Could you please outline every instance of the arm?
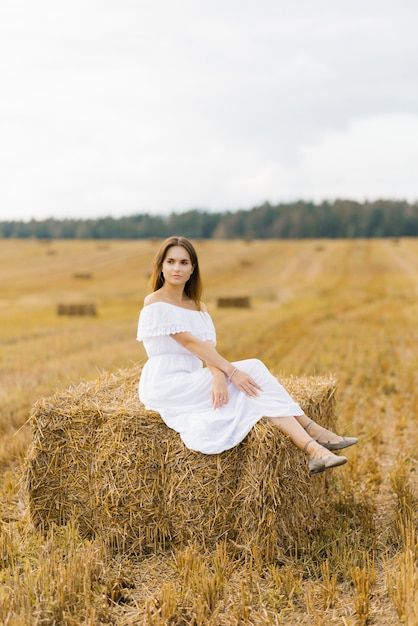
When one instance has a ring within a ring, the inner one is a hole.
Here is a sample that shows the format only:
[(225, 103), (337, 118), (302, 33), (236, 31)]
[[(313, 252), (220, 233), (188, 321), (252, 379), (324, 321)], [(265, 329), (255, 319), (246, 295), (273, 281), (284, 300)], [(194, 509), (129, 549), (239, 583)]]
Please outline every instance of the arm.
[(186, 349), (191, 352), (207, 364), (213, 374), (215, 368), (226, 374), (229, 380), (234, 383), (237, 388), (248, 396), (253, 397), (258, 395), (258, 391), (262, 390), (260, 386), (247, 374), (237, 369), (228, 361), (218, 353), (212, 342), (206, 342), (202, 341), (189, 332), (184, 332), (170, 335)]

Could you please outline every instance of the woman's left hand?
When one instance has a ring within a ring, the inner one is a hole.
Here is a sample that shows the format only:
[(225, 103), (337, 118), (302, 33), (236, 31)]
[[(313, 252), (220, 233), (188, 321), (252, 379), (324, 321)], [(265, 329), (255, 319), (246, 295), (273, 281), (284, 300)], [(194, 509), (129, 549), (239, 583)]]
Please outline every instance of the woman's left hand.
[(245, 372), (238, 369), (235, 369), (230, 379), (236, 387), (248, 397), (258, 397), (260, 391), (263, 391), (262, 387), (249, 375)]

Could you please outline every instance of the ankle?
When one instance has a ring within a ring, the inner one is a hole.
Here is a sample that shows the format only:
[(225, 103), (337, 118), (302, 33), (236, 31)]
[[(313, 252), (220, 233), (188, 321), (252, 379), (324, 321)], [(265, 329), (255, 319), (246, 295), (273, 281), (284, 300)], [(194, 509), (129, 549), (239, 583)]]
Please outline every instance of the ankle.
[(306, 443), (303, 448), (303, 452), (307, 454), (311, 458), (321, 458), (326, 455), (322, 453), (329, 454), (329, 451), (322, 446), (314, 439), (309, 439)]
[(324, 447), (315, 440), (314, 439), (315, 446), (311, 446), (310, 450), (307, 453), (310, 459), (321, 459), (326, 457), (332, 454), (329, 450)]
[(321, 445), (321, 442), (335, 443), (341, 441), (343, 438), (335, 433), (319, 425), (312, 420), (311, 420), (302, 428)]
[(305, 426), (303, 426), (303, 427), (305, 431), (309, 434), (312, 434), (308, 432), (311, 430), (310, 429), (314, 424), (313, 420), (311, 418)]

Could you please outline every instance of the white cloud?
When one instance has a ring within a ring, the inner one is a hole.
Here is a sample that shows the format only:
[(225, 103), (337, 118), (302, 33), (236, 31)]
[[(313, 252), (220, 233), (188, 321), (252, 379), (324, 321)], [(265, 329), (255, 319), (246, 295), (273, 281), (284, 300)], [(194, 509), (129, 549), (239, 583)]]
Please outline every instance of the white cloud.
[(118, 215), (140, 211), (163, 212), (199, 206), (214, 209), (248, 207), (265, 200), (275, 201), (304, 197), (392, 195), (417, 198), (418, 186), (413, 168), (418, 92), (414, 66), (418, 51), (416, 32), (418, 9), (413, 1), (355, 0), (349, 3), (266, 0), (192, 1), (76, 0), (64, 5), (53, 0), (5, 0), (0, 7), (0, 66), (3, 94), (0, 100), (0, 218), (57, 216)]
[(352, 121), (346, 130), (332, 134), (317, 146), (307, 146), (302, 149), (302, 188), (306, 194), (315, 199), (342, 197), (348, 198), (352, 196), (354, 188), (356, 197), (360, 199), (381, 197), (413, 200), (418, 201), (418, 190), (416, 174), (418, 163), (418, 116), (397, 114), (376, 116)]

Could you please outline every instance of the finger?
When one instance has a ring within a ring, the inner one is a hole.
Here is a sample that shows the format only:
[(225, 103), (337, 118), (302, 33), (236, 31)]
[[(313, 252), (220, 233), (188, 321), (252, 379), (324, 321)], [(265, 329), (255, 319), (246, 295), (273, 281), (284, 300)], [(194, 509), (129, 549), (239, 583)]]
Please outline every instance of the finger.
[(222, 396), (217, 396), (216, 403), (217, 409), (225, 404), (225, 398)]

